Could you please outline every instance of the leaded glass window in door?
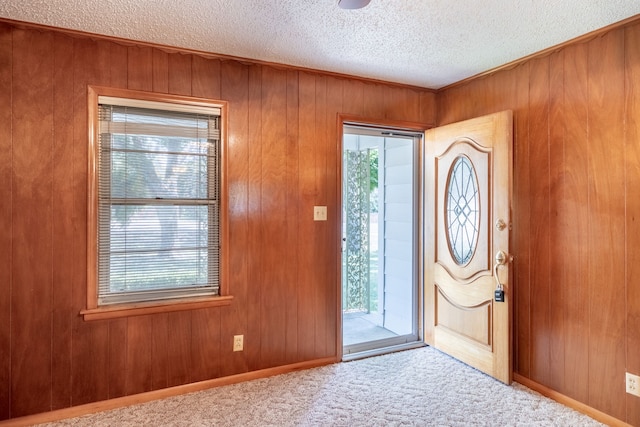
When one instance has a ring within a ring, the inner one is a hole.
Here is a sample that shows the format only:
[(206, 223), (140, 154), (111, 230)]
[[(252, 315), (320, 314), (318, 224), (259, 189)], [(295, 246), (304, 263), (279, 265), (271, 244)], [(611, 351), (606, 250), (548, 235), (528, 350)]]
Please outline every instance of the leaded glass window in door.
[(475, 170), (471, 161), (465, 156), (460, 156), (452, 163), (446, 188), (445, 215), (447, 238), (450, 252), (457, 265), (467, 265), (472, 258), (475, 251), (478, 239), (480, 219), (480, 207), (479, 188)]

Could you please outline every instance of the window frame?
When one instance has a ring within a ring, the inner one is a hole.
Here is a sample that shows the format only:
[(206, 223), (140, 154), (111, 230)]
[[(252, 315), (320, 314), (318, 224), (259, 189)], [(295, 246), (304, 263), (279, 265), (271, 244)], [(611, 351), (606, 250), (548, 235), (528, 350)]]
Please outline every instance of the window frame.
[[(87, 213), (87, 296), (86, 307), (80, 313), (86, 321), (183, 310), (189, 310), (230, 304), (232, 299), (227, 284), (227, 258), (228, 230), (227, 208), (228, 204), (226, 171), (227, 167), (227, 102), (209, 99), (96, 86), (88, 86), (88, 128)], [(192, 297), (182, 297), (160, 300), (120, 303), (105, 305), (98, 305), (98, 288), (99, 284), (98, 273), (98, 225), (99, 145), (99, 97), (110, 97), (172, 104), (198, 108), (205, 107), (220, 108), (220, 113), (219, 196), (220, 200), (219, 221), (219, 295)]]

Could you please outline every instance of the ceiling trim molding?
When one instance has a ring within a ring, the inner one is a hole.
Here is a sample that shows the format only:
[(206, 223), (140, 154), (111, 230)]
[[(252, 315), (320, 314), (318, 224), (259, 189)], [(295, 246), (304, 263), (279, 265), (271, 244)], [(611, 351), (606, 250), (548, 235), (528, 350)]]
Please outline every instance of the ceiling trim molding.
[(442, 93), (450, 89), (461, 86), (481, 78), (489, 76), (498, 72), (508, 70), (516, 67), (531, 60), (547, 56), (568, 46), (586, 42), (603, 35), (613, 30), (640, 23), (640, 13), (621, 21), (614, 23), (599, 29), (577, 37), (562, 43), (534, 53), (502, 65), (469, 77), (436, 90), (436, 93)]
[(68, 35), (72, 37), (87, 38), (98, 40), (103, 40), (112, 42), (127, 46), (136, 46), (156, 48), (168, 53), (173, 53), (192, 54), (207, 58), (216, 59), (223, 61), (235, 61), (247, 65), (259, 65), (266, 66), (278, 69), (291, 70), (316, 74), (343, 79), (358, 80), (365, 83), (380, 84), (425, 92), (438, 93), (435, 89), (365, 77), (292, 65), (278, 63), (229, 55), (178, 47), (156, 43), (123, 38), (52, 26), (41, 24), (15, 20), (0, 17), (0, 23), (6, 23), (17, 28), (30, 29), (41, 31), (51, 31)]

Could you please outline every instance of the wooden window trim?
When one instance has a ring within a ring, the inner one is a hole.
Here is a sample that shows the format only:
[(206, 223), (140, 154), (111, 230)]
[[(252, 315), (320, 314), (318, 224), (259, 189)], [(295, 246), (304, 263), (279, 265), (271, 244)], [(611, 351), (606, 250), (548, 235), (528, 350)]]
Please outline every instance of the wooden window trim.
[[(87, 295), (86, 308), (80, 311), (85, 321), (124, 317), (156, 313), (187, 310), (229, 305), (234, 297), (228, 294), (227, 277), (228, 220), (226, 214), (228, 210), (226, 169), (227, 133), (227, 116), (228, 102), (209, 99), (114, 88), (89, 85), (88, 90), (88, 145), (87, 256)], [(98, 138), (98, 96), (107, 96), (206, 107), (214, 104), (221, 109), (220, 180), (220, 224), (219, 295), (209, 297), (187, 298), (98, 306), (98, 179), (97, 158)]]
[(133, 316), (178, 311), (192, 310), (213, 307), (230, 305), (234, 296), (216, 296), (214, 297), (190, 298), (173, 299), (169, 300), (144, 302), (125, 304), (116, 304), (90, 309), (81, 310), (80, 313), (83, 317), (85, 321), (100, 320)]

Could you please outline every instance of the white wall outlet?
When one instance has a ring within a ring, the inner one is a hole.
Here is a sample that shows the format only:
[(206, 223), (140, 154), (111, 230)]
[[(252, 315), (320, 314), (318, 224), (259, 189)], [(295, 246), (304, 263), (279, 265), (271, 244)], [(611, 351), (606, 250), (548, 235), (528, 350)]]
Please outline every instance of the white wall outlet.
[(633, 395), (640, 397), (640, 376), (634, 375), (627, 372), (626, 375), (626, 392)]
[(242, 335), (234, 335), (233, 346), (233, 351), (235, 352), (239, 351), (243, 351), (243, 340), (244, 336)]
[(314, 206), (314, 221), (327, 221), (327, 207), (325, 206)]

